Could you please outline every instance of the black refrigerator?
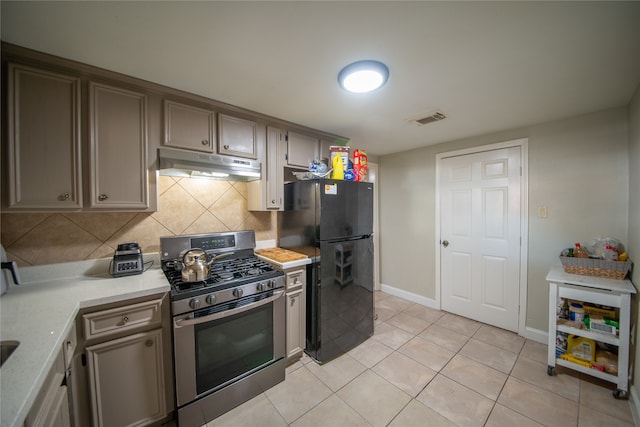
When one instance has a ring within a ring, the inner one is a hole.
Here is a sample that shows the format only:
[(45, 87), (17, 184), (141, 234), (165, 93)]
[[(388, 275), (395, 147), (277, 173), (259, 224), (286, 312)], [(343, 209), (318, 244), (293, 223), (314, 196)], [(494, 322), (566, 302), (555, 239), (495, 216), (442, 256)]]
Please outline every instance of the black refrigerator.
[(304, 252), (311, 256), (313, 261), (307, 268), (306, 307), (306, 353), (320, 363), (330, 361), (357, 346), (373, 334), (374, 323), (373, 228), (373, 183), (336, 180), (307, 180), (285, 184), (284, 211), (280, 217), (280, 247)]

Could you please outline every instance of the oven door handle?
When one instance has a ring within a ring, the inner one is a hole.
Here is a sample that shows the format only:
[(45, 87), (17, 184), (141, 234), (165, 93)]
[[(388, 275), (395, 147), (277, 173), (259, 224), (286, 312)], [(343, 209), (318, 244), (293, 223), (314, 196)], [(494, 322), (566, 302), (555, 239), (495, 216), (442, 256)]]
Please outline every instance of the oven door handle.
[(174, 327), (177, 328), (204, 323), (251, 310), (261, 306), (266, 305), (276, 300), (284, 295), (285, 291), (276, 291), (271, 297), (240, 307), (213, 314), (212, 315), (196, 318), (190, 318), (174, 319)]

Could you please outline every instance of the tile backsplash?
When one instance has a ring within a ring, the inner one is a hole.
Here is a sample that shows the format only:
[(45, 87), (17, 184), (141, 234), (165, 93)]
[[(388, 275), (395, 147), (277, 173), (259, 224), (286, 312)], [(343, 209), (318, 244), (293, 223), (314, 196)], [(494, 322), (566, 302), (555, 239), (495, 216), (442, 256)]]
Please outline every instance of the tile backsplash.
[(9, 260), (13, 260), (22, 266), (49, 264), (111, 257), (119, 243), (138, 241), (144, 253), (159, 252), (159, 237), (172, 235), (243, 230), (251, 229), (256, 231), (256, 240), (277, 240), (277, 212), (254, 212), (247, 209), (247, 183), (161, 176), (158, 181), (158, 211), (151, 213), (105, 213), (97, 212), (61, 213), (0, 213), (0, 241), (5, 248)]

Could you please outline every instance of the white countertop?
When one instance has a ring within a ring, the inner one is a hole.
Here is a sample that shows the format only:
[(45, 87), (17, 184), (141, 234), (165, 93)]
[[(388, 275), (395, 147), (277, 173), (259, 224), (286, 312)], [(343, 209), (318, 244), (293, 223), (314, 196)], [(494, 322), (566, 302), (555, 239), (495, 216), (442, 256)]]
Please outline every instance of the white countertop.
[(546, 281), (556, 283), (564, 283), (583, 286), (615, 292), (624, 293), (635, 294), (636, 290), (632, 282), (628, 279), (620, 280), (591, 276), (571, 274), (564, 271), (563, 267), (560, 265), (556, 265), (551, 268), (546, 277)]
[(20, 427), (23, 423), (72, 326), (79, 309), (167, 292), (171, 289), (160, 267), (158, 254), (145, 254), (145, 262), (154, 260), (153, 266), (141, 275), (113, 278), (107, 274), (110, 259), (97, 260), (20, 268), (23, 284), (10, 286), (8, 292), (0, 298), (0, 340), (16, 340), (21, 343), (0, 369), (0, 426), (5, 427)]

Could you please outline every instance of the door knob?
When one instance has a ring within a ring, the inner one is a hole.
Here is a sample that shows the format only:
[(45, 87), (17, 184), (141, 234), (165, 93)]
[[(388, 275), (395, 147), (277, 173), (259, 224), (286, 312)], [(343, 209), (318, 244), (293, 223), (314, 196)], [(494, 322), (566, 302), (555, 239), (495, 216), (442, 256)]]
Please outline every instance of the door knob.
[(448, 248), (449, 243), (448, 240), (445, 240), (440, 243), (446, 248), (447, 246)]

